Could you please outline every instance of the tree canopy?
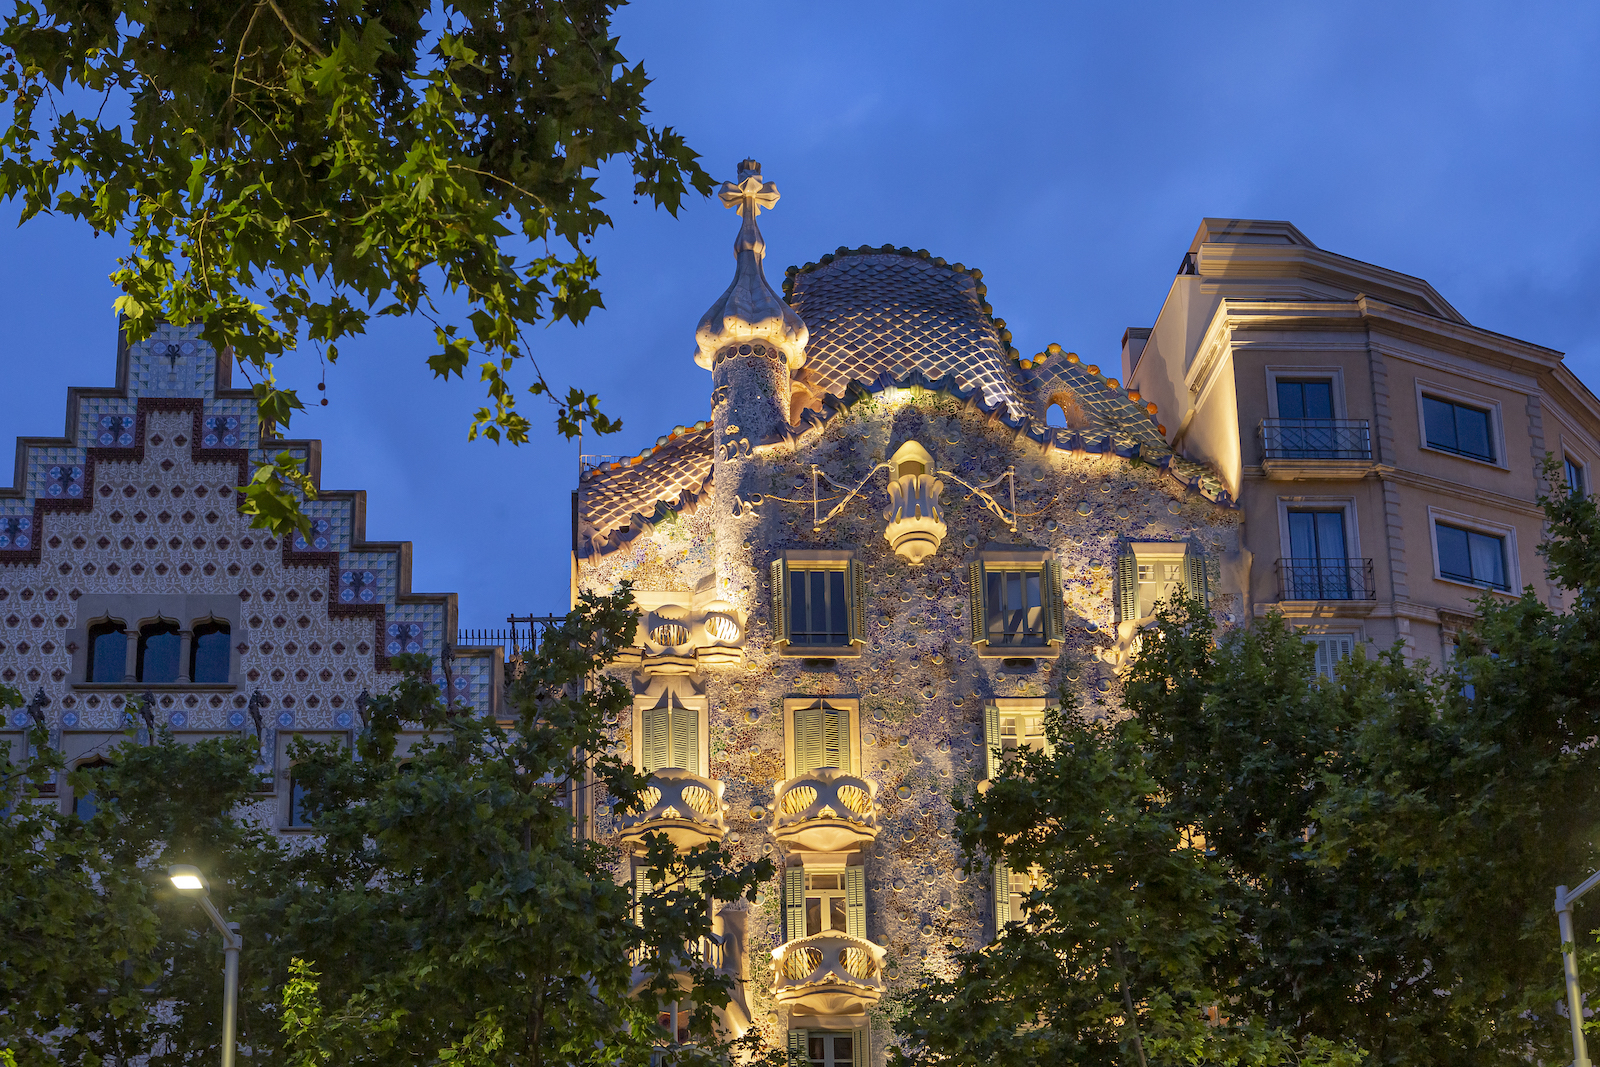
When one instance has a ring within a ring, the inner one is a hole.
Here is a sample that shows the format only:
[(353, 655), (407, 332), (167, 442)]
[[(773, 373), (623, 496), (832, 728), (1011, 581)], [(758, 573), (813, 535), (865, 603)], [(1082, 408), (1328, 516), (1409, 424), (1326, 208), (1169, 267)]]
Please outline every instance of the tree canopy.
[[(677, 131), (646, 122), (646, 72), (622, 54), (610, 21), (621, 0), (456, 0), (373, 3), (366, 0), (147, 0), (106, 4), (65, 0), (23, 0), (0, 24), (0, 94), (10, 107), (10, 124), (0, 136), (0, 197), (19, 202), (24, 221), (44, 212), (75, 218), (132, 246), (112, 276), (129, 339), (142, 340), (162, 321), (199, 324), (205, 339), (238, 362), (252, 378), (262, 426), (283, 428), (303, 401), (276, 381), (273, 361), (306, 342), (332, 363), (343, 340), (362, 334), (374, 316), (421, 316), (431, 324), (436, 350), (427, 361), (437, 377), (461, 376), (474, 366), (487, 392), (468, 433), (518, 444), (530, 426), (517, 404), (521, 392), (554, 400), (561, 433), (617, 430), (594, 396), (573, 385), (562, 396), (541, 371), (526, 327), (545, 319), (581, 323), (601, 302), (598, 265), (583, 246), (609, 219), (595, 183), (602, 163), (626, 158), (634, 177), (633, 193), (675, 213), (691, 189), (705, 196), (713, 184)], [(297, 498), (313, 489), (287, 452), (262, 468), (246, 492), (246, 509), (279, 534), (305, 522)]]
[[(988, 856), (1042, 875), (1019, 917), (990, 948), (962, 956), (959, 976), (915, 992), (908, 1011), (906, 1063), (1351, 1062), (1417, 1065), (1567, 1064), (1571, 1060), (1552, 898), (1556, 884), (1576, 884), (1600, 863), (1600, 549), (1595, 501), (1570, 495), (1552, 472), (1545, 554), (1568, 607), (1548, 607), (1528, 588), (1519, 598), (1485, 593), (1453, 659), (1440, 670), (1407, 657), (1402, 646), (1343, 662), (1331, 677), (1317, 677), (1311, 647), (1278, 616), (1219, 631), (1200, 605), (1184, 601), (1160, 613), (1125, 680), (1125, 718), (1064, 704), (1049, 729), (1054, 748), (1011, 759), (986, 790), (963, 798), (958, 835), (976, 871)], [(1577, 940), (1584, 988), (1600, 992), (1599, 920), (1579, 907)]]
[[(296, 743), (294, 773), (312, 813), (313, 832), (286, 844), (262, 825), (255, 738), (179, 742), (162, 730), (143, 738), (133, 727), (106, 767), (72, 771), (76, 788), (94, 788), (97, 811), (85, 821), (40, 792), (62, 767), (42, 728), (34, 733), (35, 754), (0, 768), (16, 802), (11, 817), (0, 821), (1, 1046), (14, 1049), (20, 1067), (91, 1067), (143, 1057), (153, 1067), (214, 1063), (220, 1038), (222, 945), (197, 905), (172, 889), (163, 872), (169, 863), (193, 863), (207, 873), (217, 906), (242, 925), (240, 1062), (266, 1065), (638, 1063), (718, 1064), (731, 1045), (714, 1032), (714, 1011), (729, 999), (730, 975), (684, 949), (713, 935), (710, 902), (749, 898), (775, 873), (770, 859), (742, 865), (714, 845), (679, 855), (662, 835), (653, 835), (648, 858), (659, 880), (643, 895), (617, 876), (618, 852), (574, 831), (567, 796), (602, 781), (621, 811), (638, 807), (647, 780), (610, 750), (609, 738), (632, 693), (597, 670), (631, 642), (636, 618), (624, 595), (589, 599), (523, 660), (499, 722), (446, 704), (426, 657), (403, 657), (399, 684), (368, 702), (354, 745)], [(692, 1000), (681, 1045), (656, 1024), (665, 1005)]]

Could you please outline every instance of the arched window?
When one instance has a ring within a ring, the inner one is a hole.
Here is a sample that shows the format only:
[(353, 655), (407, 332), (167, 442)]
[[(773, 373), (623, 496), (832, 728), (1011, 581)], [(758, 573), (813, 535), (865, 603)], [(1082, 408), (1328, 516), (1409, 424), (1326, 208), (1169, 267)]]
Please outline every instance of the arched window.
[(189, 677), (195, 683), (225, 683), (229, 682), (230, 653), (229, 649), (230, 633), (228, 623), (211, 620), (194, 626), (189, 665)]
[[(94, 817), (99, 807), (97, 795), (93, 789), (83, 788), (74, 791), (74, 811), (78, 820), (87, 821)], [(91, 773), (114, 765), (102, 757), (95, 757), (78, 764), (76, 770)]]
[(88, 637), (88, 661), (85, 680), (91, 682), (123, 682), (126, 670), (126, 650), (128, 637), (122, 622), (114, 620), (107, 620), (90, 626)]
[(138, 642), (136, 679), (140, 682), (147, 683), (175, 682), (179, 680), (179, 663), (181, 640), (176, 623), (163, 620), (141, 626)]

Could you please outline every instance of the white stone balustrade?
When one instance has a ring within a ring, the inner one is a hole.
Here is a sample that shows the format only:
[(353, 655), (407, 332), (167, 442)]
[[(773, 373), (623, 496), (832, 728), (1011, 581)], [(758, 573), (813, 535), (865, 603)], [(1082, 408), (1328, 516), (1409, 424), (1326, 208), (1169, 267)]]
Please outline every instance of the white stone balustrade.
[(641, 842), (646, 834), (663, 832), (677, 848), (684, 849), (721, 839), (727, 832), (723, 782), (698, 775), (684, 769), (670, 768), (656, 771), (643, 795), (645, 809), (639, 813), (620, 815), (621, 839), (631, 844)]
[(773, 992), (779, 1003), (799, 1015), (843, 1015), (859, 1013), (876, 1003), (884, 993), (883, 965), (885, 949), (869, 941), (837, 931), (826, 932), (791, 941), (773, 950), (774, 966)]
[(775, 790), (773, 834), (787, 846), (822, 852), (832, 852), (861, 847), (875, 839), (878, 829), (875, 799), (876, 784), (834, 768), (821, 768), (780, 783)]

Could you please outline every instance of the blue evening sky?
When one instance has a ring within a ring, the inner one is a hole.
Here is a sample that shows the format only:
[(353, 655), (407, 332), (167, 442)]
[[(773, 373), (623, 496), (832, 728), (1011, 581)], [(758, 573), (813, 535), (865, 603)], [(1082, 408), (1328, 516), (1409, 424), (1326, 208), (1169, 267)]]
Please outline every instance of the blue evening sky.
[[(784, 199), (763, 221), (774, 288), (789, 264), (807, 262), (841, 245), (910, 245), (983, 270), (992, 303), (1026, 353), (1054, 341), (1114, 367), (1124, 327), (1150, 325), (1201, 217), (1287, 218), (1323, 248), (1427, 279), (1474, 324), (1564, 351), (1578, 375), (1600, 387), (1600, 64), (1600, 8), (1589, 4), (1011, 3), (642, 0), (617, 18), (624, 53), (647, 64), (655, 121), (680, 127), (720, 180), (747, 154), (759, 159)], [(293, 433), (324, 440), (323, 485), (368, 490), (368, 536), (414, 541), (414, 589), (459, 592), (463, 626), (501, 625), (507, 613), (565, 611), (575, 445), (555, 435), (551, 411), (531, 401), (535, 440), (520, 448), (464, 440), (477, 384), (433, 382), (423, 363), (432, 332), (422, 323), (388, 324), (345, 351), (329, 378), (330, 405), (296, 417)], [(616, 228), (595, 239), (607, 306), (582, 327), (539, 330), (540, 360), (552, 382), (595, 390), (625, 429), (593, 450), (632, 455), (672, 427), (708, 417), (709, 375), (691, 362), (693, 325), (731, 278), (735, 217), (713, 201), (695, 202), (676, 219), (631, 202), (619, 174), (607, 176)], [(0, 437), (60, 434), (66, 386), (113, 382), (112, 241), (46, 218), (3, 233)], [(279, 375), (314, 400), (318, 366), (313, 356), (286, 359)]]

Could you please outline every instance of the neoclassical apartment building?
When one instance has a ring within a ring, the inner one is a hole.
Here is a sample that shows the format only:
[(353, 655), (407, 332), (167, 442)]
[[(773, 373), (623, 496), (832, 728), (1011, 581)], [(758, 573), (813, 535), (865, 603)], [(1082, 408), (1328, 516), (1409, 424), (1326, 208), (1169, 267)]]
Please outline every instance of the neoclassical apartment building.
[(1330, 659), (1361, 642), (1380, 649), (1402, 641), (1411, 654), (1439, 661), (1451, 653), (1454, 633), (1475, 614), (1473, 604), (1487, 590), (1510, 596), (1529, 586), (1543, 599), (1558, 600), (1538, 553), (1543, 515), (1537, 504), (1547, 454), (1572, 489), (1586, 493), (1600, 450), (1600, 403), (1553, 350), (1473, 326), (1425, 281), (1319, 249), (1289, 222), (1206, 218), (1186, 253), (1153, 327), (1125, 331), (1122, 364), (1127, 389), (1159, 406), (1174, 451), (1213, 470), (1242, 511), (1247, 610), (1259, 615), (1275, 609), (1306, 630)]

